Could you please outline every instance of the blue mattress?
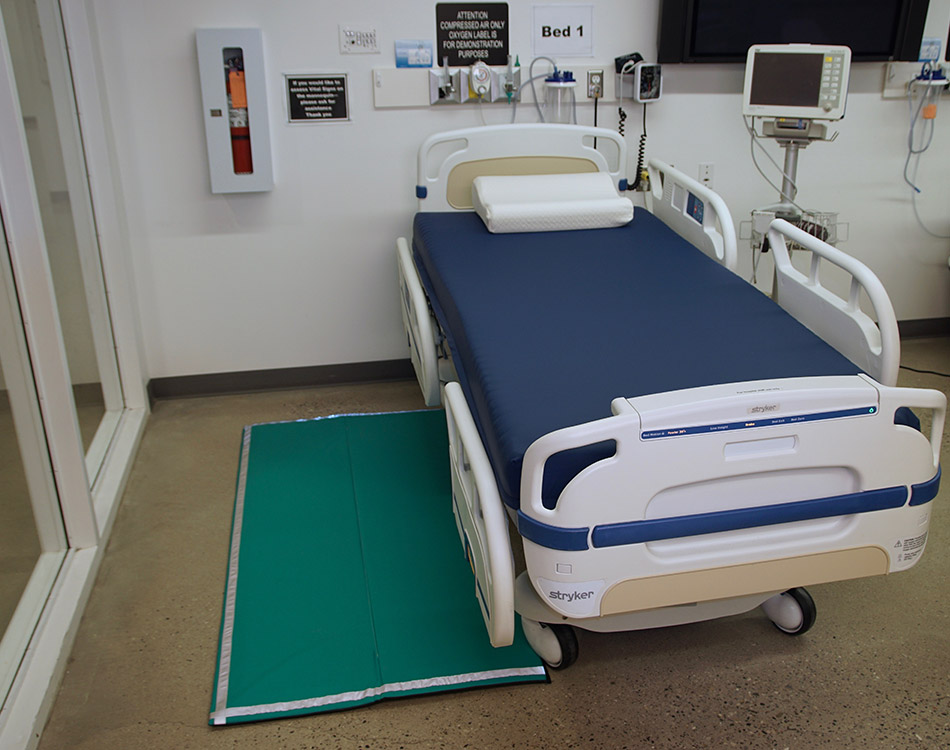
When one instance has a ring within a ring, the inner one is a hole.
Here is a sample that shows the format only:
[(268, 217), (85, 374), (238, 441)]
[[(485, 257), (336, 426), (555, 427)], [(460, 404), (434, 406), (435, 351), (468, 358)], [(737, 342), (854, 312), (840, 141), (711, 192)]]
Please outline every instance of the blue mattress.
[[(418, 213), (414, 219), (413, 254), (423, 282), (448, 341), (462, 386), (496, 475), (503, 501), (518, 508), (522, 460), (527, 447), (538, 437), (557, 429), (609, 416), (611, 399), (722, 383), (784, 377), (857, 374), (860, 369), (796, 321), (761, 292), (696, 249), (642, 208), (636, 210), (633, 221), (621, 228), (548, 233), (490, 234), (475, 213)], [(585, 465), (614, 453), (611, 444), (549, 459), (545, 469), (545, 504), (552, 504), (561, 488)]]

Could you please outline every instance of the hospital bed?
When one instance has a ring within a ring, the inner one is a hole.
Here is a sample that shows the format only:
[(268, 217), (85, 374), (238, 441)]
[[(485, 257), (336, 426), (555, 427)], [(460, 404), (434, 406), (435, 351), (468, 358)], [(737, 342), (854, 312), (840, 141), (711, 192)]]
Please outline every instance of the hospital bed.
[[(475, 176), (599, 173), (623, 189), (625, 142), (614, 132), (577, 126), (509, 125), (448, 132), (428, 138), (419, 150), (413, 241), (397, 240), (400, 295), (412, 362), (428, 405), (444, 404), (448, 425), (454, 511), (463, 548), (475, 574), (475, 592), (493, 645), (511, 643), (518, 613), (531, 646), (553, 667), (564, 667), (578, 656), (574, 627), (607, 632), (680, 624), (746, 612), (759, 606), (782, 631), (796, 635), (811, 627), (816, 611), (805, 585), (907, 570), (920, 559), (940, 478), (938, 460), (947, 400), (937, 391), (896, 387), (900, 345), (894, 311), (879, 281), (863, 264), (779, 219), (768, 230), (777, 270), (772, 300), (736, 275), (737, 253), (734, 226), (722, 198), (668, 165), (652, 160), (646, 210), (638, 207), (627, 225), (593, 229), (492, 233), (473, 209)], [(842, 299), (821, 284), (828, 265), (851, 277), (849, 294)], [(516, 578), (507, 518), (511, 518), (523, 545), (525, 570)], [(792, 264), (788, 248), (793, 242), (798, 256), (812, 255), (806, 272)], [(932, 414), (929, 435), (921, 433), (916, 415)]]

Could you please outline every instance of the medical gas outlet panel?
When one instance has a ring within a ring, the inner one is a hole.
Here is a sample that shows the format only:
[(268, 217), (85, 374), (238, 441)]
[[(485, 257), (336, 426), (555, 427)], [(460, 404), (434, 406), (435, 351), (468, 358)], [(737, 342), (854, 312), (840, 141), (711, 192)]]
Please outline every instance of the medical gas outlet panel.
[(510, 62), (505, 66), (492, 67), (480, 61), (465, 67), (451, 68), (445, 59), (441, 67), (429, 70), (429, 103), (434, 105), (439, 104), (457, 104), (475, 100), (487, 102), (504, 101), (508, 102), (520, 98), (521, 72), (520, 65)]
[[(528, 90), (529, 65), (521, 66), (515, 56), (511, 65), (490, 66), (480, 62), (469, 66), (451, 66), (443, 64), (430, 68), (400, 68), (380, 67), (372, 69), (373, 83), (373, 103), (376, 108), (397, 108), (489, 103), (505, 104), (530, 100), (533, 94)], [(591, 103), (596, 99), (615, 102), (618, 94), (613, 75), (604, 75), (613, 64), (589, 63), (585, 65), (570, 64), (569, 68), (574, 80), (573, 94), (578, 104)], [(536, 93), (540, 99), (545, 95), (546, 78), (551, 76), (550, 66), (536, 66)], [(629, 86), (633, 76), (627, 76)]]

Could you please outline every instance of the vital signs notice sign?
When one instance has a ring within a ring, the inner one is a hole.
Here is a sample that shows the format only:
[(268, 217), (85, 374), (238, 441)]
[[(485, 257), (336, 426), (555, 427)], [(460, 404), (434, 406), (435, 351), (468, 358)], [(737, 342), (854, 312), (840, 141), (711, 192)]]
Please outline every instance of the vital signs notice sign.
[(441, 65), (446, 56), (451, 66), (468, 66), (479, 60), (491, 65), (506, 65), (509, 47), (508, 3), (436, 3), (436, 13), (437, 65)]

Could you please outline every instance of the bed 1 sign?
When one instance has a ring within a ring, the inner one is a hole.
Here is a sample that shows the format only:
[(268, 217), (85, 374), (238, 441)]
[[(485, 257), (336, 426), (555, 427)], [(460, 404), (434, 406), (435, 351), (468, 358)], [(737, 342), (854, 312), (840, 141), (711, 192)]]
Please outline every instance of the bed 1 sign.
[(314, 74), (316, 75), (286, 75), (288, 103), (288, 117), (290, 123), (310, 122), (349, 121), (346, 74)]
[(437, 65), (441, 65), (446, 57), (450, 66), (469, 66), (479, 60), (489, 65), (506, 65), (509, 48), (508, 31), (508, 3), (436, 3)]
[(533, 5), (532, 47), (535, 56), (541, 55), (562, 56), (593, 56), (593, 5), (561, 5)]

